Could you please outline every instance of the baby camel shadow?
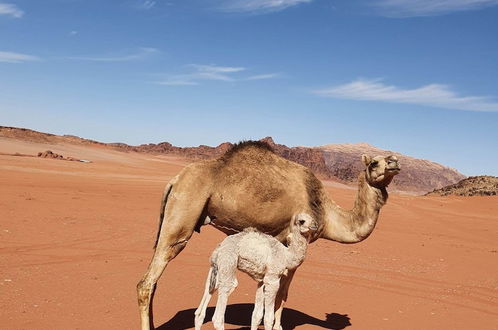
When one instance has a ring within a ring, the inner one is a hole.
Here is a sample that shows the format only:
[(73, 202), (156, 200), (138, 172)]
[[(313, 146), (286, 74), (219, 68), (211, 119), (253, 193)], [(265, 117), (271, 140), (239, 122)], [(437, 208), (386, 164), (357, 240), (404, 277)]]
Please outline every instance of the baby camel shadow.
[[(334, 313), (326, 314), (326, 320), (321, 320), (309, 315), (293, 309), (284, 308), (282, 315), (282, 326), (284, 330), (289, 330), (301, 325), (309, 324), (321, 327), (325, 329), (341, 330), (351, 325), (350, 319), (346, 313), (345, 315)], [(225, 323), (242, 327), (235, 329), (240, 330), (249, 329), (252, 311), (255, 306), (252, 304), (233, 304), (227, 306), (225, 316)], [(156, 329), (161, 330), (170, 330), (189, 329), (194, 327), (194, 313), (195, 309), (187, 309), (179, 312), (171, 319)], [(214, 311), (214, 307), (208, 307), (204, 323), (211, 321)]]

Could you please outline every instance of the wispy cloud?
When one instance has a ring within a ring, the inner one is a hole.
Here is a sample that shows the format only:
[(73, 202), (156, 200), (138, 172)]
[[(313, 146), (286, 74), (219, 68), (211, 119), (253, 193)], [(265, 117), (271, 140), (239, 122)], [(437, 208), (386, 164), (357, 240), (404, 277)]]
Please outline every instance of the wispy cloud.
[(186, 66), (191, 71), (184, 74), (167, 75), (161, 80), (156, 82), (157, 84), (173, 86), (174, 85), (178, 86), (199, 85), (201, 81), (214, 80), (212, 81), (232, 82), (237, 81), (256, 80), (271, 79), (281, 75), (277, 73), (263, 74), (244, 77), (239, 74), (248, 70), (244, 67), (223, 66), (213, 65), (190, 64)]
[(245, 79), (247, 80), (263, 80), (277, 78), (281, 76), (281, 74), (279, 73), (271, 73), (267, 74), (262, 74), (250, 76)]
[(234, 12), (271, 12), (283, 10), (290, 7), (298, 5), (304, 3), (308, 3), (314, 0), (223, 0), (222, 3), (221, 8), (223, 11)]
[(19, 53), (3, 51), (0, 51), (0, 62), (13, 63), (19, 63), (33, 61), (37, 61), (41, 60), (40, 58), (36, 56)]
[(143, 47), (132, 53), (122, 55), (104, 56), (84, 56), (68, 57), (68, 59), (77, 60), (87, 61), (104, 62), (122, 62), (138, 60), (144, 59), (149, 57), (160, 52), (160, 51), (155, 48)]
[(383, 84), (381, 80), (370, 80), (360, 79), (353, 82), (324, 89), (314, 91), (315, 94), (326, 97), (357, 100), (381, 101), (386, 102), (413, 104), (443, 108), (460, 110), (475, 111), (498, 112), (498, 102), (489, 97), (477, 96), (460, 96), (447, 85), (437, 84), (431, 84), (413, 89), (403, 89), (395, 86)]
[(496, 5), (498, 4), (498, 0), (378, 0), (373, 5), (379, 10), (382, 15), (396, 17), (432, 16), (436, 15), (440, 15), (456, 11), (473, 10)]
[(228, 67), (209, 65), (204, 65), (192, 64), (188, 65), (197, 71), (194, 74), (198, 79), (211, 80), (234, 81), (232, 74), (246, 70), (245, 68), (241, 67)]
[(177, 85), (181, 86), (190, 85), (198, 85), (199, 81), (206, 80), (231, 81), (235, 80), (234, 74), (246, 70), (244, 67), (237, 67), (223, 66), (209, 65), (191, 64), (186, 66), (192, 71), (186, 74), (172, 75), (167, 75), (165, 79), (157, 82), (158, 84), (165, 85)]
[(24, 14), (24, 12), (15, 5), (14, 4), (4, 3), (0, 3), (0, 15), (7, 15), (11, 16), (15, 18), (21, 18)]
[(156, 1), (148, 0), (144, 0), (146, 1), (141, 1), (140, 5), (139, 3), (139, 8), (147, 10), (151, 9), (156, 5)]
[(155, 82), (156, 84), (168, 86), (188, 86), (199, 85), (199, 82), (194, 79), (191, 75), (174, 75), (172, 76), (166, 76), (166, 78)]

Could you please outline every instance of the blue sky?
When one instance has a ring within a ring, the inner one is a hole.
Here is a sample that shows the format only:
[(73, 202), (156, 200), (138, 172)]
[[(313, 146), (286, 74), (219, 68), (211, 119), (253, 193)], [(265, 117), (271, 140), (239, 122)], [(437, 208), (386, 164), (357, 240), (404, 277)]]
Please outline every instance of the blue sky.
[(467, 175), (498, 175), (498, 0), (375, 0), (371, 1), (295, 0), (134, 0), (112, 1), (82, 0), (0, 0), (0, 125), (16, 126), (60, 134), (71, 134), (107, 142), (124, 142), (132, 144), (167, 141), (179, 146), (216, 145), (222, 142), (273, 136), (276, 142), (291, 146), (365, 142), (420, 158), (429, 159), (457, 169)]

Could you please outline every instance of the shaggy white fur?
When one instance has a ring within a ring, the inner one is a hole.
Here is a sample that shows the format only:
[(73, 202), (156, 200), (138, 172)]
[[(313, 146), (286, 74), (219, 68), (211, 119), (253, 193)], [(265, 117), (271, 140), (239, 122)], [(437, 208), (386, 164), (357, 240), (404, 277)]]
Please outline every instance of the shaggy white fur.
[(287, 274), (288, 270), (296, 269), (304, 260), (307, 248), (310, 231), (317, 229), (312, 217), (306, 214), (300, 214), (295, 217), (293, 228), (287, 239), (288, 247), (270, 235), (264, 234), (253, 228), (249, 228), (240, 233), (226, 237), (211, 255), (211, 265), (206, 282), (204, 294), (199, 306), (195, 312), (195, 329), (200, 330), (203, 323), (207, 306), (214, 291), (218, 289), (218, 300), (212, 320), (216, 330), (224, 329), (224, 315), (229, 295), (233, 292), (238, 283), (236, 276), (237, 269), (247, 274), (258, 282), (255, 305), (252, 315), (251, 330), (257, 329), (264, 315), (264, 326), (266, 330), (273, 329), (275, 300), (280, 284), (280, 278)]

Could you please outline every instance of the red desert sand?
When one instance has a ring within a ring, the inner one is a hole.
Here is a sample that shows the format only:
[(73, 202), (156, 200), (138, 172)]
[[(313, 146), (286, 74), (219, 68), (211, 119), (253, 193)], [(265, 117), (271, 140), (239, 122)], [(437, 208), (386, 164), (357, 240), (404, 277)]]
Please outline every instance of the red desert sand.
[[(138, 329), (139, 321), (135, 286), (145, 271), (151, 257), (158, 221), (160, 200), (165, 183), (186, 165), (187, 161), (172, 157), (120, 152), (98, 147), (36, 143), (0, 138), (0, 329)], [(367, 241), (347, 246), (321, 239), (310, 246), (307, 258), (293, 281), (283, 318), (283, 329), (498, 329), (498, 197), (416, 197), (392, 193), (381, 214), (377, 227)], [(186, 248), (168, 267), (159, 282), (154, 302), (155, 326), (160, 329), (183, 329), (193, 327), (194, 311), (202, 295), (211, 252), (224, 236), (212, 227), (204, 226), (200, 235), (195, 233)], [(226, 316), (227, 329), (237, 329), (249, 326), (256, 285), (247, 276), (239, 274), (240, 285), (230, 298)], [(334, 183), (326, 185), (333, 199), (343, 207), (352, 207), (355, 191)], [(48, 149), (58, 153), (92, 161), (92, 163), (67, 162), (33, 157), (15, 157), (7, 154), (33, 154)], [(204, 328), (212, 329), (210, 307)]]

